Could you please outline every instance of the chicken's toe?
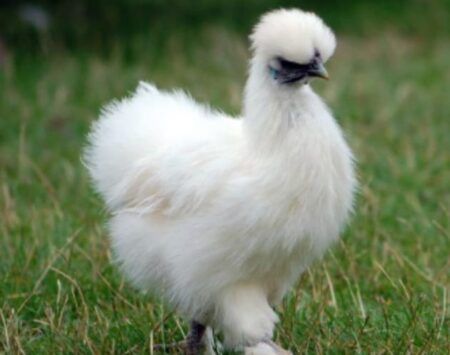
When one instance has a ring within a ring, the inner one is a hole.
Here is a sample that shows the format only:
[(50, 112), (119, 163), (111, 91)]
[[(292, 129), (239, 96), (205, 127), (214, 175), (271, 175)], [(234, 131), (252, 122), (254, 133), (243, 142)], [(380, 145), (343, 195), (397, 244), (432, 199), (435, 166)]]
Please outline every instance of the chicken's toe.
[(261, 342), (256, 345), (251, 347), (247, 347), (245, 350), (245, 355), (291, 355), (293, 354), (289, 351), (282, 348), (272, 341), (263, 341), (265, 342)]

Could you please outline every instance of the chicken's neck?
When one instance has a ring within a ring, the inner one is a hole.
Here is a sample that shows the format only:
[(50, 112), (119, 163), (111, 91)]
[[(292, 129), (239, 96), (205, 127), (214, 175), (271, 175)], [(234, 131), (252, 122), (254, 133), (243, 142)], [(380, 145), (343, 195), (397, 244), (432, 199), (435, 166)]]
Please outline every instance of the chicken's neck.
[(273, 81), (268, 72), (268, 66), (253, 59), (251, 63), (249, 77), (245, 89), (244, 112), (244, 132), (253, 151), (265, 154), (285, 148), (293, 138), (302, 134), (305, 128), (311, 126), (310, 121), (323, 117), (322, 113), (327, 110), (325, 106), (320, 99), (311, 89), (309, 85), (295, 86), (281, 85)]

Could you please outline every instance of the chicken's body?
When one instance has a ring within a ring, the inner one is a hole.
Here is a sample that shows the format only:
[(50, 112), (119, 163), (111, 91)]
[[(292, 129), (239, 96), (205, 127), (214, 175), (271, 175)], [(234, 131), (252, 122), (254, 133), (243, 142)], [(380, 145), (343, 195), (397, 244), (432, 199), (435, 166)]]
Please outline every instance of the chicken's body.
[(294, 89), (282, 87), (275, 91), (270, 76), (261, 74), (267, 68), (257, 60), (253, 60), (247, 85), (244, 110), (242, 119), (233, 119), (197, 104), (185, 94), (161, 92), (151, 85), (143, 83), (132, 97), (111, 105), (105, 110), (91, 133), (87, 161), (93, 180), (113, 213), (110, 227), (114, 251), (124, 271), (137, 287), (160, 294), (185, 316), (223, 331), (228, 346), (251, 346), (270, 338), (277, 318), (270, 305), (278, 302), (300, 274), (315, 259), (337, 238), (351, 208), (354, 183), (351, 153), (338, 126), (325, 105), (307, 84)]

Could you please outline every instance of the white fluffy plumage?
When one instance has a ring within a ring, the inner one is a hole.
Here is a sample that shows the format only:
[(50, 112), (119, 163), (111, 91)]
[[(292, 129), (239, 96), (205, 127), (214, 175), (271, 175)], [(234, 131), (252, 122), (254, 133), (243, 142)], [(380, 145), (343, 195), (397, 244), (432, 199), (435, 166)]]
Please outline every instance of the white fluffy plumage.
[(252, 346), (271, 338), (277, 316), (271, 306), (277, 304), (300, 274), (336, 240), (351, 210), (355, 183), (351, 152), (338, 125), (323, 102), (313, 91), (305, 79), (291, 84), (280, 84), (269, 69), (271, 61), (281, 58), (301, 64), (307, 63), (318, 53), (324, 63), (332, 54), (336, 45), (333, 33), (316, 15), (298, 10), (276, 10), (262, 17), (251, 36), (253, 53), (245, 93), (243, 115), (237, 120), (199, 104), (182, 91), (164, 92), (147, 83), (142, 83), (131, 97), (109, 104), (95, 123), (90, 134), (85, 159), (96, 188), (103, 197), (112, 215), (109, 226), (113, 249), (124, 273), (140, 289), (159, 294), (183, 315), (223, 332), (226, 345), (231, 347)]

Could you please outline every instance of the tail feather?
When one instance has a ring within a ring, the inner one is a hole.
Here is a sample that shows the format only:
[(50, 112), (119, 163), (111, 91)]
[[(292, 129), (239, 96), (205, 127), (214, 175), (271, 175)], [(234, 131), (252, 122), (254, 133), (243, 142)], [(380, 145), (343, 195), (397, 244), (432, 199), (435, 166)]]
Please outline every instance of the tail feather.
[[(195, 163), (209, 164), (217, 154), (221, 154), (220, 138), (225, 136), (226, 128), (217, 124), (226, 120), (216, 120), (218, 114), (197, 103), (181, 91), (170, 93), (160, 91), (152, 84), (141, 82), (134, 93), (128, 98), (108, 104), (101, 112), (100, 118), (93, 125), (84, 154), (84, 160), (97, 189), (104, 199), (109, 209), (113, 211), (126, 208), (138, 209), (142, 211), (149, 211), (164, 204), (168, 208), (181, 209), (182, 204), (174, 202), (180, 200), (190, 200), (190, 206), (196, 200), (184, 198), (199, 190), (187, 187), (199, 183), (189, 180)], [(172, 199), (171, 203), (167, 203), (168, 195), (178, 195), (179, 199)], [(183, 180), (186, 188), (179, 186)], [(204, 177), (198, 173), (199, 179)]]

